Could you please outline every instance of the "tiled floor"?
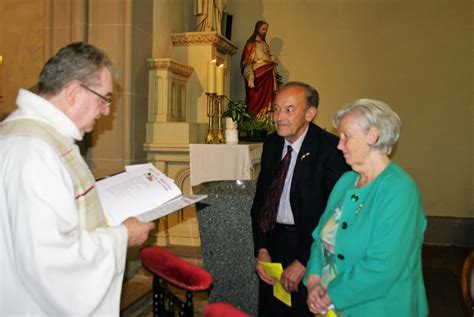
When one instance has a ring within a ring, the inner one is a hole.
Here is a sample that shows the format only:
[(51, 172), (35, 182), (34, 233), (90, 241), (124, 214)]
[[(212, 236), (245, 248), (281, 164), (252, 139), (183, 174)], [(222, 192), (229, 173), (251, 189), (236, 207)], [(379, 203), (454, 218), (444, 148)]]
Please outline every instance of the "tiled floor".
[[(465, 315), (460, 286), (460, 280), (463, 262), (470, 249), (459, 247), (435, 246), (425, 245), (423, 249), (423, 263), (424, 275), (430, 311), (430, 317), (441, 317), (448, 316), (453, 317)], [(141, 316), (152, 317), (151, 306), (152, 299), (151, 294), (151, 287), (152, 279), (150, 273), (141, 268), (124, 286), (122, 296), (122, 317), (132, 317)], [(199, 248), (172, 247), (169, 249), (179, 256), (195, 264), (202, 266), (202, 258), (200, 254)], [(201, 292), (194, 294), (195, 316), (203, 316), (203, 309), (207, 304), (207, 292)]]
[(461, 284), (461, 274), (464, 261), (469, 251), (469, 248), (438, 246), (425, 246), (423, 250), (423, 267), (425, 284), (430, 312), (430, 317), (438, 317), (448, 316), (452, 317), (461, 316), (466, 316), (465, 308), (462, 299)]
[[(136, 302), (131, 303), (131, 305), (122, 310), (121, 317), (152, 317), (152, 306), (151, 277), (149, 277), (149, 281), (145, 281), (141, 279), (137, 279), (126, 287), (128, 290), (121, 295), (123, 299), (135, 292), (143, 294)], [(208, 304), (207, 297), (208, 297), (207, 292), (193, 292), (194, 316), (199, 317), (204, 316), (203, 309)], [(171, 291), (183, 300), (184, 297), (184, 291), (169, 285)]]

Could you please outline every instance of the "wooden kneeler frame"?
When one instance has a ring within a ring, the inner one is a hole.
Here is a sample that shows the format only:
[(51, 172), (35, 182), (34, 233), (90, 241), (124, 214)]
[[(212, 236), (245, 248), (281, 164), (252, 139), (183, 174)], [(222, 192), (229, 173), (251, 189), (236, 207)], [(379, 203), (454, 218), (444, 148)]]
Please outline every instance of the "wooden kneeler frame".
[[(210, 273), (204, 269), (183, 260), (164, 248), (157, 246), (150, 246), (143, 249), (140, 253), (140, 257), (144, 266), (153, 273), (153, 317), (170, 316), (174, 316), (175, 310), (179, 309), (179, 316), (193, 317), (193, 291), (201, 291), (210, 290), (213, 283), (213, 279)], [(211, 317), (215, 316), (238, 317), (247, 317), (248, 315), (231, 305), (226, 303), (214, 303), (206, 306), (205, 311), (206, 316)], [(185, 298), (184, 302), (169, 290), (168, 286), (165, 281), (185, 290)]]
[[(157, 246), (151, 246), (143, 249), (140, 254), (140, 257), (144, 266), (153, 273), (153, 316), (174, 316), (175, 308), (179, 309), (179, 316), (193, 316), (193, 310), (192, 291), (198, 291), (209, 290), (213, 282), (212, 276), (205, 270), (199, 267), (186, 262), (164, 248)], [(164, 280), (184, 290), (186, 294), (184, 302), (169, 290)]]

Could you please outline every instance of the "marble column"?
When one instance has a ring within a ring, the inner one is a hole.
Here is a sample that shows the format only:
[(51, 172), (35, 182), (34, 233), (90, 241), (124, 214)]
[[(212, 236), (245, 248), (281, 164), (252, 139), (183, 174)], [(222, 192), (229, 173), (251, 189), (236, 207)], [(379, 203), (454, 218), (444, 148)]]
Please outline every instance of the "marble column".
[(257, 316), (258, 292), (258, 280), (255, 270), (255, 259), (253, 251), (253, 244), (251, 226), (250, 211), (255, 191), (256, 181), (220, 181), (206, 182), (193, 187), (193, 192), (197, 194), (207, 194), (208, 198), (197, 204), (197, 211), (201, 242), (201, 246), (205, 268), (214, 276), (214, 284), (209, 296), (209, 303), (223, 301), (228, 302), (240, 308), (253, 316)]

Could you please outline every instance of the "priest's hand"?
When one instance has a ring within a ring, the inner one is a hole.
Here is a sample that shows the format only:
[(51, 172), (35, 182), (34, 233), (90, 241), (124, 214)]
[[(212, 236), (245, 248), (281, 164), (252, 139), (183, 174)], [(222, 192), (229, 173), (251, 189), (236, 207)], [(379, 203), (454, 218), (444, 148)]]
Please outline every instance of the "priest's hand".
[(128, 247), (133, 247), (142, 245), (148, 238), (149, 232), (155, 228), (155, 224), (152, 222), (147, 223), (141, 222), (135, 218), (132, 217), (125, 220), (122, 224), (127, 228), (128, 234)]
[(256, 271), (261, 280), (265, 283), (269, 285), (274, 285), (275, 283), (274, 279), (264, 271), (263, 267), (259, 264), (259, 261), (266, 262), (271, 262), (271, 258), (267, 249), (260, 249), (258, 253), (258, 255), (256, 263)]

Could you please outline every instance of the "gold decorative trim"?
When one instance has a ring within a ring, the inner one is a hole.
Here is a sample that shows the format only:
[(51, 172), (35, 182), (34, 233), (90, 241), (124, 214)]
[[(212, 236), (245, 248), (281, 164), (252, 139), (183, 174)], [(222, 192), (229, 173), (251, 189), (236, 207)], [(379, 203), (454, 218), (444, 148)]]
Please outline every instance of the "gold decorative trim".
[(2, 73), (3, 67), (3, 57), (4, 56), (0, 55), (0, 102), (4, 101), (3, 90), (3, 71)]
[(171, 152), (178, 155), (184, 155), (188, 154), (189, 156), (189, 143), (172, 143), (168, 144), (160, 143), (145, 143), (144, 146), (144, 150), (147, 152), (153, 152), (153, 154), (158, 154), (171, 153)]
[(171, 58), (159, 58), (155, 59), (148, 59), (148, 70), (167, 70), (172, 72), (172, 73), (187, 77), (190, 77), (194, 69), (192, 66), (184, 64), (171, 60)]
[(212, 45), (216, 46), (218, 50), (223, 52), (227, 54), (234, 55), (238, 48), (237, 46), (221, 35), (215, 32), (189, 32), (185, 33), (179, 33), (171, 34), (171, 38), (174, 46), (197, 45)]

